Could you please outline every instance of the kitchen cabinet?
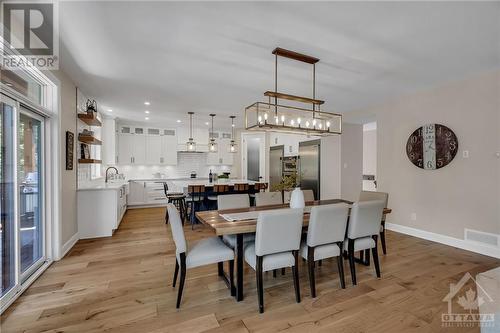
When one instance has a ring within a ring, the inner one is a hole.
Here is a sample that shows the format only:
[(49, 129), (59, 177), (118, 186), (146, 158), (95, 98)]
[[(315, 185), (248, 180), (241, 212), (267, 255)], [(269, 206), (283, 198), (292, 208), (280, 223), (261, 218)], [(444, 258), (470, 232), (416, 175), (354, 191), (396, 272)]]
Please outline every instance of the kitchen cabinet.
[(100, 188), (80, 190), (77, 192), (78, 214), (77, 212), (78, 230), (78, 234), (81, 239), (112, 236), (114, 232), (119, 226), (127, 209), (127, 203), (128, 183), (116, 188), (108, 189), (104, 189)]
[(156, 136), (149, 135), (147, 136), (146, 137), (146, 143), (145, 147), (146, 153), (146, 164), (161, 164), (162, 160), (162, 137), (158, 135)]
[(165, 135), (161, 137), (162, 139), (162, 157), (161, 164), (170, 165), (177, 165), (177, 137), (174, 135)]
[(104, 118), (102, 121), (102, 150), (101, 157), (103, 165), (116, 165), (117, 153), (116, 123), (115, 119), (109, 118)]
[(133, 207), (156, 206), (160, 205), (163, 206), (167, 204), (167, 200), (164, 193), (163, 181), (159, 180), (155, 180), (135, 181), (132, 180), (129, 182), (130, 186), (130, 192), (128, 196), (128, 201), (127, 203), (129, 207)]
[(131, 164), (142, 165), (146, 164), (146, 136), (142, 135), (128, 134), (119, 134), (119, 145), (118, 164)]

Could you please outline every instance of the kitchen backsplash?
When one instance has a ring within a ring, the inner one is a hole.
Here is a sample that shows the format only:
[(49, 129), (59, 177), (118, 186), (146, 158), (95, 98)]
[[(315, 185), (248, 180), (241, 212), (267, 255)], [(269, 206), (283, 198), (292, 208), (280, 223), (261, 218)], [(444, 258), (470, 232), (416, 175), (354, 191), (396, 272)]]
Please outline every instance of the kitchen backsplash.
[(223, 172), (231, 172), (231, 166), (213, 166), (207, 165), (207, 153), (186, 153), (178, 152), (178, 164), (169, 166), (135, 165), (117, 165), (119, 172), (124, 174), (127, 179), (153, 178), (153, 175), (157, 173), (163, 174), (167, 178), (189, 178), (192, 171), (196, 172), (198, 178), (207, 178), (210, 170), (219, 174)]

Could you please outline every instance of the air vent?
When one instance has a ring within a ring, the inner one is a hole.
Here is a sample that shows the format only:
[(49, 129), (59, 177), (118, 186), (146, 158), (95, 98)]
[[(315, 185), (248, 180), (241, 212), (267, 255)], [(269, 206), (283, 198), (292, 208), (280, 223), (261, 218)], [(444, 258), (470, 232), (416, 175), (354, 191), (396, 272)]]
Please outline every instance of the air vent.
[(153, 128), (149, 128), (147, 129), (148, 135), (160, 135), (160, 130), (158, 129)]
[(173, 130), (165, 129), (163, 132), (164, 135), (167, 136), (175, 136), (175, 130)]
[(479, 243), (486, 245), (497, 247), (499, 247), (500, 243), (499, 238), (500, 236), (496, 234), (488, 233), (470, 229), (464, 229), (464, 239), (467, 241), (471, 241)]

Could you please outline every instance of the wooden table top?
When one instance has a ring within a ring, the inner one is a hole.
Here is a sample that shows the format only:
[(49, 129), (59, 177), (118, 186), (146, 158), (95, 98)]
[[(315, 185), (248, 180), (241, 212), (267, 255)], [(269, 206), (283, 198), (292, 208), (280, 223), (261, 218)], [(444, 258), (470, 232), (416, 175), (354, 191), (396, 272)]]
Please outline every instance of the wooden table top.
[[(251, 233), (256, 231), (256, 227), (257, 219), (250, 220), (230, 221), (225, 220), (220, 214), (240, 213), (245, 212), (289, 208), (289, 204), (281, 204), (279, 205), (271, 205), (265, 206), (244, 208), (240, 209), (222, 210), (218, 211), (214, 210), (210, 211), (204, 211), (196, 212), (196, 216), (200, 222), (211, 227), (217, 235), (223, 235), (245, 233)], [(314, 206), (341, 203), (353, 204), (349, 201), (340, 199), (333, 199), (329, 200), (323, 200), (306, 202), (306, 206)], [(309, 213), (304, 213), (304, 226), (307, 226), (309, 222)], [(384, 215), (393, 212), (388, 208), (384, 208)]]

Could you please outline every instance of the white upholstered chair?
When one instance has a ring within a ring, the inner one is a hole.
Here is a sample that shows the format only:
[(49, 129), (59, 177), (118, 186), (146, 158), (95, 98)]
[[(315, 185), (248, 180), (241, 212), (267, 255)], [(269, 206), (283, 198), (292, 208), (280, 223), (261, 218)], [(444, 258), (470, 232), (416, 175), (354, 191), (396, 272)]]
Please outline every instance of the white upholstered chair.
[(301, 246), (301, 256), (308, 261), (309, 278), (310, 282), (311, 296), (316, 298), (315, 281), (315, 262), (326, 258), (336, 257), (338, 266), (340, 284), (342, 288), (345, 288), (344, 274), (342, 252), (348, 217), (349, 209), (348, 204), (337, 204), (325, 205), (312, 207), (309, 222), (306, 242), (303, 242)]
[(381, 220), (385, 203), (384, 201), (367, 201), (365, 202), (358, 202), (353, 204), (351, 211), (347, 234), (347, 238), (344, 242), (344, 250), (347, 250), (348, 254), (352, 281), (353, 285), (356, 285), (355, 263), (354, 252), (359, 251), (367, 250), (371, 249), (377, 277), (380, 277), (380, 271), (377, 247), (377, 238), (380, 231)]
[[(244, 208), (250, 208), (249, 194), (228, 194), (226, 195), (219, 195), (217, 198), (217, 202), (218, 210), (224, 210)], [(225, 243), (234, 249), (236, 246), (236, 235), (224, 235), (223, 239)], [(244, 242), (252, 241), (255, 239), (254, 234), (244, 234)]]
[(263, 286), (262, 273), (268, 271), (286, 267), (292, 267), (296, 300), (299, 304), (300, 300), (300, 292), (298, 272), (298, 251), (300, 247), (303, 219), (303, 209), (281, 209), (273, 211), (260, 213), (257, 221), (255, 242), (247, 245), (244, 251), (245, 260), (256, 272), (257, 287), (258, 291), (259, 311), (262, 314), (264, 310), (263, 299)]
[(176, 263), (173, 281), (173, 287), (175, 287), (178, 273), (180, 266), (180, 276), (178, 294), (176, 307), (179, 308), (181, 300), (187, 269), (210, 264), (218, 263), (220, 267), (224, 261), (229, 261), (230, 285), (230, 291), (232, 295), (235, 291), (234, 282), (234, 251), (227, 246), (217, 237), (206, 238), (197, 242), (188, 248), (186, 241), (182, 224), (179, 213), (174, 205), (169, 203), (167, 206), (172, 234), (176, 248)]
[(303, 190), (304, 200), (306, 202), (314, 201), (315, 199), (313, 190), (307, 189), (309, 190)]
[(283, 204), (281, 192), (260, 192), (255, 194), (255, 204), (256, 206), (275, 205)]
[[(388, 193), (384, 192), (366, 191), (361, 191), (359, 199), (360, 203), (362, 201), (366, 201), (381, 200), (385, 202), (385, 208), (389, 207), (388, 206)], [(385, 223), (386, 217), (384, 214), (382, 217), (380, 231), (380, 237), (383, 253), (385, 255), (387, 251), (386, 251), (385, 228)]]

